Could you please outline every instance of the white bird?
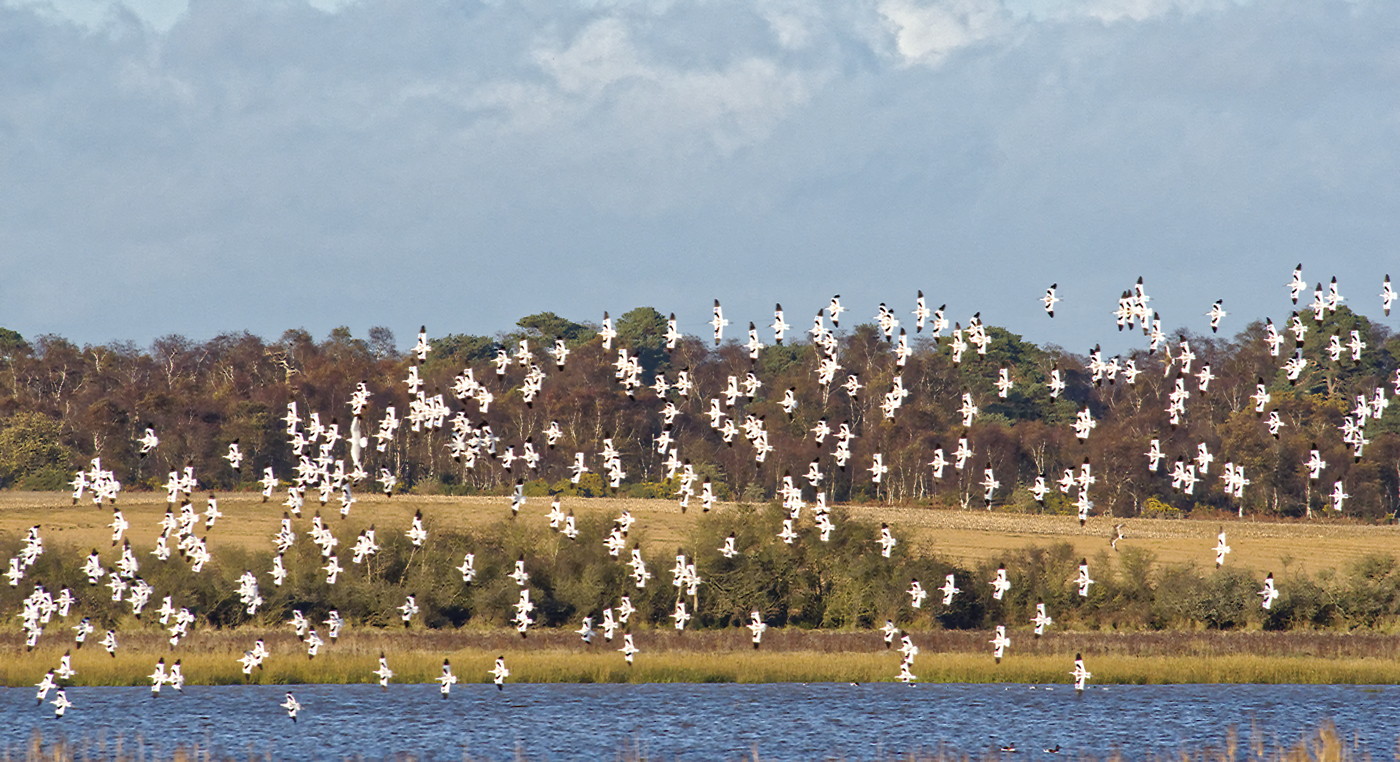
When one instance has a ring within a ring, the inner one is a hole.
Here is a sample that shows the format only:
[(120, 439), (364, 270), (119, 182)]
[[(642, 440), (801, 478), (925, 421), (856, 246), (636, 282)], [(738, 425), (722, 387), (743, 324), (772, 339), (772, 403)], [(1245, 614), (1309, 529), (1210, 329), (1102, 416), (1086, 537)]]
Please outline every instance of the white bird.
[[(58, 679), (65, 680), (70, 678), (77, 673), (71, 666), (71, 654), (67, 652), (60, 658), (59, 666), (53, 671)], [(91, 625), (87, 624), (87, 632), (91, 632)], [(81, 648), (81, 641), (78, 641), (78, 647)], [(84, 626), (80, 623), (79, 627)], [(88, 621), (85, 618), (84, 622)]]
[(991, 505), (993, 496), (995, 492), (1001, 485), (1000, 481), (996, 480), (991, 466), (984, 469), (984, 478), (980, 485), (984, 488), (984, 501), (989, 510)]
[(872, 453), (872, 464), (869, 468), (871, 475), (871, 481), (877, 485), (881, 483), (883, 475), (889, 472), (889, 468), (883, 462), (883, 455), (880, 453)]
[(452, 673), (451, 667), (448, 659), (444, 658), (442, 665), (440, 676), (436, 680), (440, 685), (440, 693), (443, 699), (447, 698), (450, 692), (452, 686), (458, 682), (458, 678)]
[(1050, 371), (1050, 377), (1047, 385), (1051, 398), (1058, 398), (1060, 393), (1067, 387), (1063, 379), (1062, 372), (1056, 364)]
[(1045, 605), (1042, 601), (1036, 604), (1036, 615), (1030, 620), (1034, 628), (1034, 634), (1037, 638), (1043, 635), (1045, 628), (1053, 623), (1053, 619), (1047, 614)]
[(1217, 332), (1218, 328), (1223, 317), (1228, 314), (1222, 307), (1223, 299), (1216, 300), (1207, 314), (1210, 320), (1210, 326), (1213, 333)]
[(381, 687), (387, 690), (388, 683), (395, 673), (389, 667), (385, 653), (382, 650), (379, 659), (379, 666), (372, 674), (376, 676)]
[(1006, 399), (1009, 395), (1009, 391), (1015, 386), (1010, 377), (1009, 369), (1003, 367), (998, 370), (998, 377), (995, 383), (998, 393), (999, 398)]
[(1159, 438), (1152, 438), (1149, 443), (1149, 449), (1146, 454), (1148, 459), (1149, 471), (1154, 473), (1158, 471), (1161, 462), (1165, 456), (1164, 452), (1161, 449)]
[(751, 613), (751, 621), (747, 626), (750, 630), (752, 634), (752, 643), (755, 650), (759, 648), (763, 634), (769, 626), (764, 622), (761, 613), (755, 608)]
[(1089, 593), (1089, 588), (1095, 581), (1090, 577), (1087, 559), (1082, 559), (1078, 569), (1078, 576), (1076, 582), (1078, 589), (1078, 594), (1082, 597), (1087, 597)]
[(426, 540), (428, 535), (423, 525), (423, 520), (421, 510), (415, 512), (410, 529), (406, 531), (406, 536), (415, 547), (420, 547)]
[(921, 333), (928, 319), (932, 314), (928, 308), (922, 290), (918, 290), (917, 294), (915, 310), (913, 312), (915, 319), (916, 329), (916, 333)]
[(840, 304), (840, 294), (832, 296), (828, 306), (827, 311), (832, 321), (833, 326), (839, 327), (839, 318), (841, 313), (848, 310)]
[(955, 585), (955, 575), (951, 573), (946, 575), (944, 585), (939, 590), (943, 595), (942, 604), (945, 606), (950, 606), (955, 595), (962, 591)]
[(894, 638), (901, 632), (892, 620), (888, 619), (880, 629), (883, 634), (885, 643), (887, 649), (891, 648)]
[(622, 653), (627, 664), (632, 666), (635, 655), (640, 651), (635, 647), (632, 633), (625, 633), (623, 639), (623, 645), (617, 650)]
[(40, 682), (34, 685), (38, 690), (36, 696), (36, 704), (42, 704), (49, 692), (56, 688), (55, 673), (52, 671), (47, 671)]
[(234, 471), (240, 471), (244, 456), (240, 448), (239, 439), (234, 439), (228, 446), (227, 452), (224, 457), (228, 462)]
[(912, 608), (921, 608), (923, 601), (927, 598), (928, 594), (921, 585), (918, 579), (914, 577), (909, 588), (906, 592), (910, 596)]
[(67, 698), (65, 689), (60, 688), (56, 691), (54, 699), (50, 702), (55, 708), (55, 718), (62, 717), (67, 709), (71, 708), (74, 704)]
[(776, 345), (781, 346), (784, 340), (786, 331), (792, 327), (784, 321), (784, 312), (781, 304), (779, 303), (775, 306), (773, 323), (770, 326), (773, 331), (775, 336), (774, 340)]
[(138, 453), (141, 457), (144, 457), (156, 449), (160, 441), (155, 432), (154, 428), (148, 425), (145, 429), (143, 436), (138, 441), (141, 447)]
[(1346, 492), (1342, 481), (1337, 479), (1334, 484), (1332, 492), (1330, 496), (1333, 502), (1333, 509), (1339, 512), (1343, 509), (1344, 501), (1351, 496)]
[(1390, 312), (1392, 304), (1400, 295), (1392, 289), (1389, 274), (1384, 275), (1381, 297), (1384, 315), (1388, 316)]
[(420, 610), (414, 595), (410, 594), (406, 596), (404, 604), (397, 608), (401, 613), (401, 618), (405, 627), (409, 627), (411, 623), (412, 618), (418, 614)]
[(105, 648), (111, 657), (115, 658), (116, 652), (118, 646), (114, 630), (109, 629), (99, 643)]
[(1261, 596), (1261, 604), (1263, 609), (1270, 610), (1274, 601), (1280, 596), (1275, 586), (1272, 573), (1270, 571), (1267, 575), (1264, 581), (1264, 586), (1258, 594)]
[(1006, 633), (1006, 629), (1004, 625), (996, 625), (994, 637), (990, 642), (993, 647), (993, 653), (996, 663), (1000, 663), (1004, 655), (1004, 650), (1012, 643)]
[(880, 536), (877, 541), (881, 548), (881, 555), (885, 558), (890, 558), (893, 548), (897, 545), (897, 541), (893, 536), (891, 531), (887, 523), (882, 523), (880, 531)]
[(284, 701), (280, 706), (286, 710), (289, 717), (295, 724), (298, 712), (302, 709), (302, 705), (297, 701), (291, 692), (286, 692)]
[(682, 336), (678, 329), (678, 320), (673, 312), (667, 318), (665, 333), (663, 335), (666, 350), (669, 352), (674, 350)]
[(503, 685), (506, 678), (510, 675), (510, 671), (507, 669), (503, 654), (496, 659), (493, 668), (487, 672), (493, 677), (493, 681), (499, 690), (503, 690)]
[(1292, 278), (1288, 284), (1291, 299), (1295, 306), (1298, 302), (1299, 297), (1306, 288), (1306, 282), (1302, 277), (1302, 265), (1300, 262), (1293, 271)]
[(1308, 475), (1310, 480), (1316, 480), (1320, 477), (1322, 470), (1326, 468), (1327, 462), (1321, 458), (1319, 450), (1314, 446), (1310, 451), (1309, 459), (1304, 463), (1304, 467), (1308, 469)]
[(1217, 568), (1222, 566), (1226, 555), (1232, 551), (1231, 547), (1226, 543), (1226, 533), (1222, 528), (1218, 535), (1218, 539), (1217, 544), (1214, 549), (1216, 556), (1216, 564)]
[(601, 327), (598, 335), (601, 337), (604, 350), (612, 351), (612, 341), (616, 338), (617, 334), (609, 314), (606, 310), (604, 314)]
[(993, 590), (993, 600), (1002, 600), (1005, 593), (1010, 589), (1011, 585), (1004, 566), (1000, 566), (997, 570), (994, 578), (991, 583)]
[(162, 656), (158, 661), (152, 673), (148, 676), (151, 681), (151, 692), (153, 696), (158, 696), (161, 688), (168, 680), (164, 659)]
[(1043, 505), (1046, 497), (1050, 490), (1044, 473), (1036, 476), (1029, 491), (1035, 500)]
[(1058, 284), (1054, 283), (1047, 289), (1045, 294), (1041, 300), (1048, 315), (1052, 318), (1054, 317), (1054, 305), (1062, 300), (1056, 294)]
[(729, 325), (730, 321), (723, 317), (723, 311), (719, 300), (715, 298), (713, 308), (713, 316), (709, 324), (713, 328), (714, 340), (716, 347), (721, 343), (723, 334), (723, 328)]
[(1073, 671), (1070, 674), (1074, 681), (1074, 688), (1078, 693), (1084, 690), (1086, 681), (1092, 677), (1092, 673), (1087, 670), (1084, 665), (1082, 654), (1077, 653), (1075, 659)]
[(461, 574), (464, 583), (470, 583), (475, 578), (476, 572), (474, 566), (475, 557), (473, 553), (465, 553), (462, 564), (455, 569)]
[(525, 560), (523, 554), (516, 560), (513, 572), (506, 576), (514, 581), (519, 587), (524, 587), (528, 581), (530, 576), (525, 569)]
[(726, 559), (731, 559), (738, 555), (736, 547), (736, 536), (732, 532), (725, 540), (719, 551)]

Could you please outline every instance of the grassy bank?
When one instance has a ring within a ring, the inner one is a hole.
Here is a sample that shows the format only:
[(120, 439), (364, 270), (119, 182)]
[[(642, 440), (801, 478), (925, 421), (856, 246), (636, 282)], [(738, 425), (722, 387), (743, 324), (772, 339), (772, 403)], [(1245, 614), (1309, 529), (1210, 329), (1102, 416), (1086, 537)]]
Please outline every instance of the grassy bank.
[[(744, 633), (643, 631), (634, 636), (641, 651), (630, 668), (616, 650), (621, 640), (585, 645), (569, 632), (540, 632), (524, 641), (505, 631), (479, 632), (354, 630), (310, 661), (289, 632), (246, 630), (196, 633), (173, 654), (155, 634), (128, 636), (115, 658), (91, 646), (73, 653), (74, 685), (145, 685), (157, 658), (180, 658), (189, 684), (369, 683), (381, 649), (388, 652), (395, 683), (428, 683), (438, 675), (442, 658), (448, 657), (463, 682), (484, 682), (496, 655), (505, 654), (513, 682), (635, 683), (692, 682), (876, 682), (893, 680), (898, 671), (899, 653), (887, 650), (877, 633), (779, 630), (768, 633), (761, 649), (755, 652)], [(913, 634), (921, 650), (914, 669), (921, 682), (1067, 683), (1074, 654), (1083, 652), (1095, 684), (1242, 683), (1400, 684), (1400, 642), (1389, 636), (1322, 633), (1060, 633), (1040, 639), (1017, 637), (1002, 663), (995, 663), (986, 644), (991, 633), (939, 631)], [(9, 646), (0, 655), (0, 685), (31, 686), (60, 659), (62, 648), (44, 647), (29, 653)], [(245, 677), (236, 659), (261, 636), (273, 654), (251, 678)]]

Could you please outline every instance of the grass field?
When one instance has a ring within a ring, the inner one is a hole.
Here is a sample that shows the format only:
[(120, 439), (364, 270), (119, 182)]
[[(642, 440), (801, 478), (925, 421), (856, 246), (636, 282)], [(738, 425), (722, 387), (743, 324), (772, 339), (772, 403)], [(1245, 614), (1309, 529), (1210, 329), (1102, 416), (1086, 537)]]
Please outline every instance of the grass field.
[[(1288, 570), (1312, 573), (1325, 568), (1340, 568), (1366, 555), (1393, 555), (1400, 546), (1400, 525), (1366, 525), (1324, 518), (1311, 521), (1280, 522), (1231, 519), (1216, 521), (1092, 517), (1082, 529), (1074, 517), (1035, 515), (983, 511), (875, 506), (848, 506), (851, 516), (892, 525), (899, 540), (918, 550), (964, 564), (995, 558), (1012, 549), (1065, 542), (1074, 546), (1076, 554), (1091, 557), (1106, 549), (1115, 524), (1123, 523), (1126, 537), (1118, 547), (1148, 549), (1163, 563), (1214, 566), (1215, 535), (1223, 526), (1233, 549), (1226, 563), (1259, 572)], [(111, 510), (83, 500), (75, 507), (64, 493), (0, 492), (0, 537), (21, 535), (35, 523), (41, 524), (45, 541), (52, 546), (103, 547), (109, 543)], [(415, 511), (421, 510), (430, 529), (447, 530), (485, 526), (509, 516), (509, 498), (360, 495), (351, 516), (389, 530), (406, 530)], [(699, 514), (696, 510), (682, 515), (674, 501), (606, 498), (565, 498), (562, 506), (582, 517), (591, 514), (615, 516), (624, 508), (636, 516), (639, 532), (655, 550), (671, 549), (687, 537)], [(218, 503), (225, 516), (209, 536), (212, 549), (227, 545), (268, 549), (283, 512), (279, 501), (262, 503), (259, 494), (221, 494)], [(157, 523), (166, 509), (163, 493), (124, 493), (118, 505), (131, 525), (128, 535), (136, 545), (149, 546), (158, 534)], [(518, 520), (544, 524), (549, 498), (530, 498)], [(321, 510), (328, 521), (339, 514), (334, 501)], [(198, 499), (194, 507), (202, 511), (205, 500)]]

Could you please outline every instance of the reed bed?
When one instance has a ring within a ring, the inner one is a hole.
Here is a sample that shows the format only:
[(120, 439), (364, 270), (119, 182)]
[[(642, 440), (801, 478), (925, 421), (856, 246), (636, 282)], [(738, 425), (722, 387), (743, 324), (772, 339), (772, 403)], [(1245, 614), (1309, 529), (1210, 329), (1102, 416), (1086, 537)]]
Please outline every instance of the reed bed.
[[(1371, 758), (1357, 751), (1355, 743), (1346, 739), (1331, 722), (1325, 722), (1316, 728), (1299, 732), (1296, 741), (1264, 742), (1260, 733), (1253, 733), (1253, 742), (1242, 748), (1237, 731), (1233, 729), (1217, 742), (1181, 748), (1166, 754), (1135, 758), (1151, 762), (1357, 762)], [(24, 748), (0, 750), (0, 762), (72, 762), (76, 760), (97, 758), (121, 762), (228, 762), (258, 758), (247, 755), (237, 757), (215, 754), (199, 742), (191, 742), (163, 755), (147, 750), (140, 739), (127, 739), (121, 735), (74, 741), (62, 738), (48, 741), (37, 731)], [(1016, 758), (1012, 755), (993, 750), (977, 754), (937, 749), (931, 752), (891, 754), (875, 758), (879, 762), (967, 762)], [(618, 749), (616, 759), (622, 762), (642, 762), (652, 758), (636, 743)], [(1078, 753), (1070, 758), (1084, 762), (1125, 762), (1128, 758), (1119, 751), (1102, 755)], [(755, 749), (741, 759), (760, 762), (765, 758), (763, 750)], [(394, 758), (407, 762), (418, 759), (414, 753), (404, 753)], [(472, 762), (473, 756), (463, 753), (463, 762)], [(515, 759), (526, 762), (529, 758), (517, 753)]]
[[(496, 656), (505, 655), (515, 683), (677, 683), (874, 682), (894, 680), (900, 655), (887, 649), (877, 632), (770, 631), (758, 651), (742, 633), (727, 631), (680, 633), (658, 630), (635, 633), (641, 652), (630, 667), (616, 650), (620, 642), (585, 645), (570, 631), (543, 631), (522, 640), (512, 632), (353, 629), (311, 661), (291, 632), (248, 629), (196, 632), (174, 653), (155, 632), (128, 636), (115, 657), (91, 646), (72, 653), (73, 685), (145, 685), (156, 659), (179, 657), (190, 685), (342, 683), (371, 683), (379, 654), (387, 651), (396, 683), (428, 683), (436, 677), (446, 656), (463, 682), (484, 682)], [(1074, 654), (1083, 652), (1096, 684), (1224, 683), (1400, 684), (1400, 638), (1329, 633), (1059, 633), (1039, 638), (1017, 637), (1001, 664), (995, 662), (986, 643), (991, 633), (934, 631), (912, 634), (921, 649), (914, 670), (922, 683), (1067, 683)], [(29, 653), (12, 647), (0, 650), (0, 686), (35, 685), (66, 649), (47, 645)], [(260, 637), (272, 653), (265, 666), (246, 677), (236, 659)]]

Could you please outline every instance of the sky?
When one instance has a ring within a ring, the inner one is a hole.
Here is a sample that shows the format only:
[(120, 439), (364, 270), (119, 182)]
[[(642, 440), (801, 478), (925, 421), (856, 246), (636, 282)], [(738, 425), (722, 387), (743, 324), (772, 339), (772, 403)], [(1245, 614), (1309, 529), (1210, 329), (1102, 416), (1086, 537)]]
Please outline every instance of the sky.
[[(717, 297), (736, 328), (769, 322), (777, 301), (800, 331), (834, 293), (863, 321), (886, 302), (909, 323), (916, 288), (962, 323), (974, 312), (1033, 341), (1079, 351), (1144, 343), (1114, 330), (1116, 298), (1141, 275), (1167, 327), (1206, 333), (1210, 303), (1224, 298), (1226, 335), (1261, 317), (1288, 317), (1287, 280), (1298, 262), (1311, 283), (1336, 278), (1351, 307), (1395, 328), (1380, 312), (1381, 277), (1400, 266), (1400, 4), (1389, 0), (652, 0), (0, 0), (0, 324), (31, 338), (52, 332), (84, 345), (248, 331), (272, 339), (296, 327), (320, 338), (342, 324), (359, 337), (384, 324), (407, 346), (422, 323), (435, 335), (508, 331), (519, 317), (546, 310), (583, 322), (646, 305), (678, 316), (683, 331), (702, 335)], [(1052, 320), (1038, 302), (1052, 281), (1063, 299)]]

